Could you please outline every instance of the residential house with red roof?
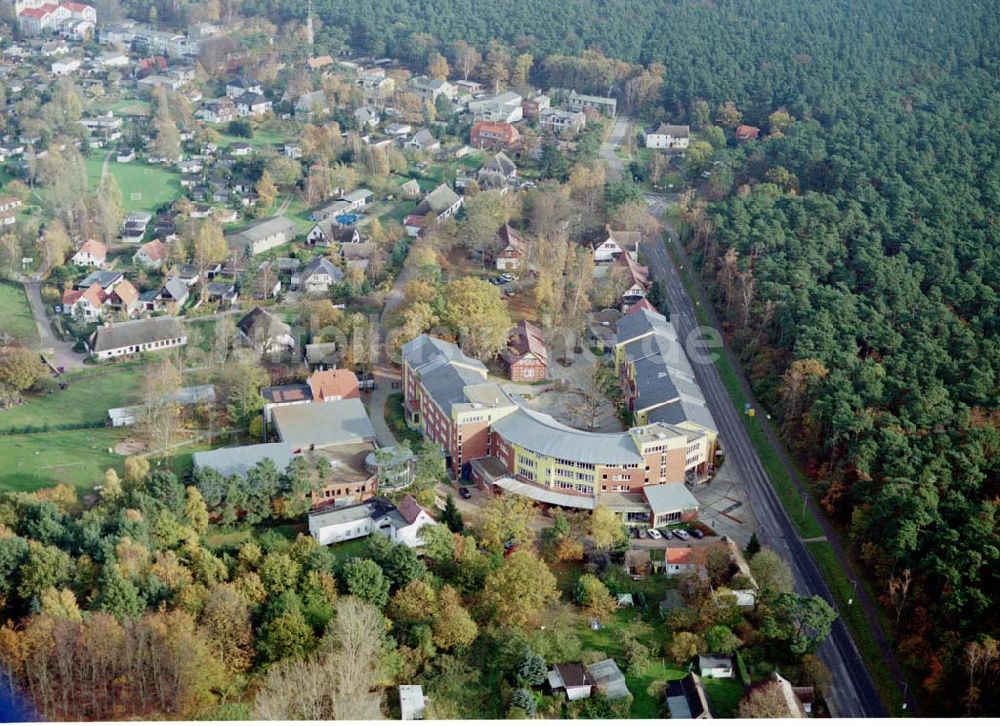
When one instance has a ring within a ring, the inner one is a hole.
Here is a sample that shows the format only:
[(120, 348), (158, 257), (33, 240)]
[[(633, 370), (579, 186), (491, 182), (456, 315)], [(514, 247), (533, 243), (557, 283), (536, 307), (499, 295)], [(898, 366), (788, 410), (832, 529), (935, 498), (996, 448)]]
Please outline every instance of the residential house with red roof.
[(354, 398), (360, 398), (359, 382), (357, 377), (353, 371), (346, 369), (333, 369), (315, 372), (307, 379), (312, 395), (312, 401), (331, 401)]
[(497, 270), (506, 271), (515, 271), (519, 270), (527, 255), (528, 245), (518, 232), (511, 228), (508, 224), (504, 224), (500, 229), (497, 235), (496, 251), (494, 255), (494, 263)]
[(487, 148), (498, 149), (508, 148), (518, 141), (520, 135), (517, 129), (509, 123), (504, 122), (483, 120), (475, 123), (472, 127), (470, 133), (470, 144), (476, 148), (483, 149)]
[(80, 266), (101, 268), (105, 265), (108, 250), (107, 246), (98, 240), (89, 237), (80, 247), (71, 258), (72, 263)]
[(160, 269), (167, 258), (168, 254), (168, 248), (160, 239), (154, 239), (140, 247), (133, 256), (133, 262), (136, 266), (144, 268), (148, 270), (155, 270)]
[(545, 380), (548, 370), (548, 351), (541, 331), (533, 324), (527, 321), (521, 321), (510, 331), (507, 349), (500, 356), (511, 380), (515, 382), (533, 382)]
[(86, 322), (95, 322), (100, 319), (103, 309), (109, 296), (99, 284), (95, 283), (83, 290), (68, 290), (64, 292), (62, 302), (64, 314), (71, 316), (76, 320)]
[(759, 138), (760, 128), (744, 124), (742, 124), (736, 127), (735, 132), (736, 139), (741, 142), (745, 142)]
[(623, 311), (628, 309), (634, 305), (640, 300), (645, 298), (650, 286), (648, 267), (640, 265), (631, 255), (626, 253), (618, 257), (618, 264), (624, 267), (627, 273), (627, 280), (628, 286), (622, 295)]

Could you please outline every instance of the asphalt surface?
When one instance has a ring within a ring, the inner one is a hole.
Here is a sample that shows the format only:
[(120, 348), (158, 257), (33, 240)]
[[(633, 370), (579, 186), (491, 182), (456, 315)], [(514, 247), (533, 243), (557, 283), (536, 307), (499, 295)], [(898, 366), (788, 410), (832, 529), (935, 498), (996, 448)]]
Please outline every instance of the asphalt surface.
[(606, 162), (608, 169), (606, 175), (608, 180), (617, 180), (621, 179), (625, 164), (615, 155), (615, 148), (622, 143), (630, 126), (630, 119), (623, 117), (619, 117), (615, 119), (609, 139), (599, 147), (599, 156)]
[(73, 352), (73, 343), (60, 340), (53, 331), (51, 322), (46, 313), (40, 290), (40, 281), (26, 278), (23, 282), (26, 294), (39, 336), (40, 348), (45, 353), (48, 360), (56, 367), (62, 367), (67, 371), (82, 368), (85, 355)]
[[(736, 410), (713, 361), (703, 354), (712, 352), (687, 345), (686, 349), (703, 393), (717, 423), (727, 462), (744, 482), (760, 524), (760, 539), (788, 562), (795, 577), (797, 591), (803, 594), (817, 594), (836, 607), (831, 593), (807, 550), (798, 537), (761, 464), (741, 418), (744, 414)], [(842, 619), (838, 617), (828, 638), (820, 648), (819, 654), (833, 675), (828, 700), (834, 717), (874, 718), (887, 716), (871, 678)], [(664, 286), (672, 320), (682, 340), (686, 341), (698, 324), (692, 305), (685, 292), (678, 273), (661, 240), (647, 240), (644, 244), (646, 260), (653, 278)], [(660, 217), (675, 197), (647, 194), (647, 201), (653, 214)], [(700, 349), (703, 356), (691, 355)]]

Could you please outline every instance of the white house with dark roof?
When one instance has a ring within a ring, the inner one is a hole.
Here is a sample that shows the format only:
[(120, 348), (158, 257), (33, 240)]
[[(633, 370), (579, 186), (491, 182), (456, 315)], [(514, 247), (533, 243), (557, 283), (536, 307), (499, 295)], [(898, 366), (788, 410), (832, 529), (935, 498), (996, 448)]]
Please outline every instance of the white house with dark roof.
[(710, 653), (698, 656), (698, 669), (702, 677), (732, 679), (734, 676), (733, 657), (726, 654)]
[(329, 247), (336, 243), (343, 244), (360, 244), (362, 240), (360, 232), (355, 226), (346, 226), (338, 224), (334, 217), (327, 217), (316, 224), (309, 232), (306, 237), (306, 244), (324, 247)]
[(257, 221), (240, 231), (226, 236), (227, 243), (231, 249), (240, 249), (249, 256), (259, 254), (292, 241), (297, 233), (295, 223), (281, 215), (270, 217)]
[(612, 263), (623, 255), (630, 254), (637, 254), (638, 246), (641, 242), (641, 233), (636, 231), (614, 231), (607, 227), (605, 239), (594, 245), (594, 263)]
[(464, 202), (464, 196), (459, 195), (446, 184), (441, 184), (423, 198), (412, 214), (406, 217), (404, 224), (407, 234), (412, 237), (418, 236), (423, 227), (424, 219), (427, 215), (433, 215), (436, 222), (440, 222), (451, 217), (460, 209)]
[(439, 96), (443, 96), (449, 100), (455, 97), (457, 90), (453, 85), (446, 80), (434, 79), (424, 75), (411, 78), (408, 83), (407, 89), (416, 95), (422, 100), (428, 100), (435, 102)]
[(406, 494), (397, 507), (387, 500), (377, 497), (358, 504), (315, 511), (309, 514), (309, 532), (320, 545), (329, 545), (377, 534), (388, 537), (392, 542), (415, 548), (423, 545), (423, 538), (420, 531), (424, 526), (435, 524), (436, 520), (410, 495)]
[(674, 150), (687, 148), (690, 143), (690, 129), (688, 125), (675, 125), (662, 123), (656, 126), (646, 129), (644, 136), (644, 141), (646, 148)]
[(187, 342), (187, 336), (180, 321), (172, 317), (160, 317), (130, 321), (100, 327), (91, 335), (90, 348), (93, 355), (97, 360), (102, 360), (145, 352), (185, 346)]
[(258, 306), (246, 314), (237, 324), (237, 329), (242, 338), (254, 349), (260, 353), (265, 354), (290, 351), (295, 349), (295, 340), (291, 333), (291, 327), (274, 315)]
[(436, 151), (441, 148), (441, 144), (428, 129), (424, 128), (418, 131), (413, 137), (406, 142), (405, 146), (419, 151), (423, 151), (427, 152)]
[(332, 285), (339, 283), (343, 280), (344, 274), (342, 270), (325, 257), (319, 256), (314, 258), (299, 272), (292, 275), (291, 281), (292, 289), (308, 293), (326, 293)]

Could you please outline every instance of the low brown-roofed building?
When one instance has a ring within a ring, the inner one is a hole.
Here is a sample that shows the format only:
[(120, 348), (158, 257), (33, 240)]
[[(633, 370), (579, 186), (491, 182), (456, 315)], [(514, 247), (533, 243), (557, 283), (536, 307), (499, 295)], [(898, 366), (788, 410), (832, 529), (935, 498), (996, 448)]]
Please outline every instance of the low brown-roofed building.
[(527, 321), (521, 321), (510, 331), (507, 350), (501, 354), (501, 358), (507, 370), (511, 380), (517, 382), (534, 382), (546, 379), (548, 368), (548, 351), (541, 332), (535, 325)]
[(357, 377), (352, 371), (345, 369), (334, 369), (314, 372), (307, 380), (314, 401), (331, 401), (352, 398), (360, 398), (359, 383)]
[(470, 142), (472, 146), (481, 149), (487, 148), (500, 149), (510, 147), (519, 139), (520, 135), (516, 127), (507, 122), (482, 120), (475, 123), (470, 132)]
[(309, 58), (306, 62), (307, 66), (312, 70), (319, 70), (328, 66), (333, 65), (333, 60), (331, 56), (326, 55)]
[(593, 683), (582, 664), (578, 663), (555, 664), (553, 670), (548, 673), (548, 684), (553, 691), (564, 690), (569, 701), (582, 700), (590, 697)]
[(741, 142), (745, 142), (759, 138), (760, 128), (744, 124), (742, 124), (736, 127), (735, 132), (736, 139)]

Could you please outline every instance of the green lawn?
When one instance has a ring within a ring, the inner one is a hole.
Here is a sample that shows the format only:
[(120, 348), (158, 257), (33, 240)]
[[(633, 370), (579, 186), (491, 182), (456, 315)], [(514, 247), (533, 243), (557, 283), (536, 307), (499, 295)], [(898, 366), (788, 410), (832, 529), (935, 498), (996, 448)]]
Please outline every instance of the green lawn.
[(253, 136), (249, 139), (229, 134), (224, 132), (225, 125), (214, 127), (220, 132), (221, 140), (220, 146), (226, 146), (235, 142), (246, 142), (259, 151), (282, 147), (284, 144), (295, 140), (297, 136), (294, 131), (259, 127), (255, 128)]
[(277, 525), (265, 523), (255, 527), (243, 524), (232, 526), (210, 525), (205, 537), (205, 545), (214, 550), (238, 548), (242, 543), (251, 540), (265, 532), (275, 532), (290, 540), (294, 540), (298, 533), (304, 531), (304, 525), (281, 524)]
[(106, 419), (107, 409), (136, 403), (139, 398), (139, 386), (144, 366), (134, 365), (129, 367), (118, 366), (95, 370), (90, 369), (77, 373), (69, 373), (64, 378), (68, 385), (65, 390), (55, 390), (50, 393), (30, 396), (25, 404), (0, 412), (0, 431), (25, 426), (101, 423)]
[(414, 446), (418, 445), (422, 439), (422, 435), (418, 432), (410, 429), (406, 423), (403, 408), (403, 393), (395, 393), (388, 396), (385, 404), (384, 415), (388, 428), (398, 440), (409, 443)]
[(38, 340), (37, 330), (30, 310), (25, 292), (21, 286), (2, 282), (0, 286), (0, 331), (10, 335), (20, 342), (30, 345), (37, 344)]
[(709, 678), (702, 678), (709, 701), (710, 710), (714, 718), (735, 718), (738, 705), (744, 693), (744, 686), (738, 678), (727, 679)]
[(86, 429), (80, 430), (18, 435), (4, 435), (0, 447), (0, 491), (31, 491), (61, 483), (69, 484), (83, 490), (103, 482), (104, 472), (110, 467), (120, 465), (124, 458), (109, 452), (118, 441), (120, 432), (112, 429)]
[(132, 98), (122, 98), (112, 103), (98, 102), (93, 103), (90, 109), (94, 113), (111, 111), (120, 116), (148, 116), (151, 112), (151, 107), (149, 102), (144, 100)]
[[(161, 205), (172, 201), (180, 197), (180, 175), (176, 172), (162, 167), (145, 164), (140, 162), (118, 163), (112, 160), (108, 165), (108, 170), (115, 178), (122, 192), (124, 209), (128, 212), (140, 210), (152, 212)], [(89, 184), (95, 189), (100, 181), (104, 155), (99, 154), (89, 158), (85, 161)]]
[[(581, 613), (576, 631), (584, 650), (601, 652), (616, 660), (626, 676), (626, 682), (633, 697), (630, 716), (634, 718), (664, 718), (666, 709), (662, 699), (649, 694), (649, 687), (656, 681), (676, 680), (684, 676), (687, 670), (660, 658), (652, 658), (647, 666), (638, 673), (627, 673), (622, 651), (623, 634), (636, 624), (643, 620), (641, 608), (617, 610), (611, 617), (603, 619), (601, 630), (595, 631), (589, 627), (589, 618)], [(664, 623), (657, 617), (646, 620), (646, 624), (653, 630), (651, 636), (642, 638), (645, 643), (664, 642), (667, 637), (667, 629)], [(650, 592), (647, 596), (651, 611), (656, 609), (658, 600), (652, 600)], [(648, 588), (652, 591), (661, 591), (663, 586)], [(661, 578), (648, 578), (637, 585)], [(571, 577), (569, 569), (566, 576)]]
[(667, 713), (666, 705), (662, 696), (654, 697), (648, 693), (650, 685), (655, 681), (663, 681), (676, 680), (682, 678), (687, 674), (687, 670), (678, 668), (661, 660), (654, 660), (639, 676), (626, 675), (626, 682), (633, 695), (633, 702), (631, 707), (630, 716), (634, 718), (653, 719), (662, 719), (666, 717)]

